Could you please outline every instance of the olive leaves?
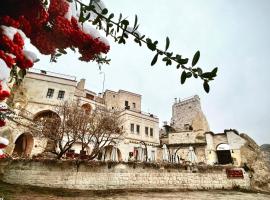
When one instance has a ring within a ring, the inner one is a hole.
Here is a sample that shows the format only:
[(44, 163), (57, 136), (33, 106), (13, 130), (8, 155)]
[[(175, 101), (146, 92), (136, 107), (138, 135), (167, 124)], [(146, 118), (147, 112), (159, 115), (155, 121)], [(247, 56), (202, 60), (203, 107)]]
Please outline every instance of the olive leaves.
[[(159, 59), (167, 66), (175, 65), (176, 69), (182, 70), (181, 74), (180, 79), (181, 84), (185, 84), (186, 80), (192, 77), (196, 78), (200, 78), (203, 82), (203, 88), (208, 94), (210, 90), (209, 82), (213, 80), (217, 75), (218, 68), (214, 68), (211, 72), (204, 72), (201, 67), (197, 67), (200, 57), (200, 51), (197, 51), (194, 55), (192, 61), (188, 66), (189, 59), (185, 58), (181, 55), (173, 52), (168, 51), (170, 46), (170, 41), (169, 37), (166, 37), (164, 51), (157, 46), (159, 42), (139, 33), (138, 28), (139, 27), (137, 14), (135, 17), (133, 25), (131, 27), (131, 22), (127, 18), (123, 18), (122, 14), (119, 15), (118, 20), (115, 20), (115, 15), (109, 12), (106, 8), (98, 12), (91, 0), (88, 6), (79, 0), (73, 0), (80, 5), (81, 9), (80, 20), (82, 23), (88, 20), (100, 30), (105, 30), (106, 36), (110, 36), (114, 38), (114, 41), (120, 44), (126, 44), (127, 39), (132, 35), (134, 42), (141, 46), (145, 44), (150, 51), (155, 52), (155, 54), (151, 62), (151, 66), (155, 65)], [(91, 13), (96, 15), (95, 20), (90, 20)], [(102, 62), (107, 64), (108, 62)]]

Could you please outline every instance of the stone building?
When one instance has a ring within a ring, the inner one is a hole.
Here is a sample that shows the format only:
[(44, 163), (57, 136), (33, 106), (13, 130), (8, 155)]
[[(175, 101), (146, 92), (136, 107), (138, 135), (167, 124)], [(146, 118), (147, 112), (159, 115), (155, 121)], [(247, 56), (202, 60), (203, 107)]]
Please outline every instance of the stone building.
[(241, 147), (246, 143), (245, 139), (240, 136), (236, 130), (226, 130), (222, 133), (215, 134), (209, 131), (209, 126), (206, 118), (201, 108), (199, 97), (197, 95), (178, 101), (176, 100), (172, 107), (172, 116), (170, 125), (165, 124), (163, 129), (161, 132), (161, 145), (165, 144), (169, 150), (169, 154), (173, 159), (177, 158), (184, 162), (190, 160), (189, 155), (190, 149), (194, 150), (196, 157), (196, 163), (204, 163), (212, 165), (215, 164), (232, 164), (236, 166), (239, 166), (243, 164), (241, 157)]
[[(126, 91), (120, 90), (116, 92), (108, 90), (103, 93), (98, 95), (94, 92), (85, 88), (85, 78), (77, 82), (76, 77), (67, 75), (59, 74), (42, 70), (31, 69), (27, 74), (22, 83), (14, 95), (11, 102), (18, 115), (23, 117), (20, 124), (9, 122), (8, 126), (1, 130), (1, 134), (5, 136), (9, 135), (10, 145), (7, 149), (7, 153), (12, 154), (25, 155), (32, 156), (43, 152), (47, 144), (46, 140), (35, 137), (30, 133), (27, 127), (28, 120), (33, 121), (51, 115), (56, 115), (54, 108), (64, 101), (78, 101), (80, 105), (90, 112), (97, 107), (105, 107), (109, 109), (117, 109), (120, 113), (125, 131), (123, 138), (115, 144), (118, 154), (118, 160), (127, 161), (131, 156), (133, 159), (142, 160), (147, 158), (153, 162), (156, 158), (157, 147), (159, 144), (159, 120), (155, 115), (141, 112), (141, 95)], [(80, 150), (80, 144), (75, 144), (73, 148), (77, 154)], [(105, 155), (107, 160), (111, 159), (111, 151)], [(147, 156), (145, 155), (147, 151)]]
[(185, 99), (178, 99), (180, 100), (175, 99), (175, 101), (172, 107), (172, 112), (171, 125), (175, 130), (179, 131), (194, 130), (198, 130), (209, 131), (209, 128), (208, 123), (204, 114), (201, 108), (200, 99), (198, 95), (194, 95), (196, 96), (189, 97)]
[(206, 159), (208, 164), (227, 164), (231, 163), (236, 166), (244, 165), (243, 164), (241, 157), (241, 148), (246, 144), (246, 140), (239, 135), (238, 131), (230, 129), (231, 130), (224, 130), (224, 132), (215, 134), (212, 132), (206, 132), (205, 135), (207, 144), (205, 152), (206, 152)]
[[(106, 90), (103, 96), (106, 107), (109, 109), (121, 111), (121, 117), (123, 121), (123, 127), (126, 133), (125, 138), (123, 142), (119, 144), (119, 148), (124, 150), (124, 152), (128, 152), (128, 156), (133, 156), (137, 160), (144, 160), (146, 159), (152, 161), (156, 160), (157, 148), (159, 145), (159, 119), (152, 114), (141, 111), (141, 95), (126, 91), (120, 90), (117, 92), (109, 90)], [(127, 160), (127, 157), (124, 158)]]

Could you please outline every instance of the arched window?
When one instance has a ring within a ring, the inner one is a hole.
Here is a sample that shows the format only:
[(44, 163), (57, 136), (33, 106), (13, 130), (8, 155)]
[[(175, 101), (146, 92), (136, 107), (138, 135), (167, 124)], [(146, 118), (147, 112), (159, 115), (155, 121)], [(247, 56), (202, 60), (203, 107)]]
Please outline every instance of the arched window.
[(85, 111), (86, 114), (90, 114), (92, 110), (92, 106), (90, 104), (86, 103), (87, 104), (83, 104), (82, 107)]

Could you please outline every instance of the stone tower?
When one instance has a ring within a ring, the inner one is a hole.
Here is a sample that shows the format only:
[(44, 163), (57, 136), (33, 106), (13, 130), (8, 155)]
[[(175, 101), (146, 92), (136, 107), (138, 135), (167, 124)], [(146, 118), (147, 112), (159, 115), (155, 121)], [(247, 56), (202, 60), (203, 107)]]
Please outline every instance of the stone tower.
[(172, 111), (171, 126), (177, 131), (194, 130), (198, 130), (209, 131), (209, 128), (207, 120), (201, 109), (200, 99), (198, 95), (196, 95), (189, 98), (182, 100), (177, 101), (177, 99), (176, 98), (175, 102), (172, 107)]

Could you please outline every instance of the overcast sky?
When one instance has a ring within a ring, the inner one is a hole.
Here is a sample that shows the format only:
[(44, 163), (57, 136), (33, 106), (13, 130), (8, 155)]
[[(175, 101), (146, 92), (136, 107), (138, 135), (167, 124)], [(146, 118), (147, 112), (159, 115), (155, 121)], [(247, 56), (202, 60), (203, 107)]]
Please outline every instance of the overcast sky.
[[(189, 79), (184, 86), (180, 84), (180, 71), (172, 67), (166, 67), (161, 61), (154, 67), (149, 66), (154, 55), (145, 47), (140, 47), (131, 41), (126, 45), (119, 45), (110, 40), (111, 50), (108, 55), (112, 60), (110, 66), (103, 66), (102, 70), (105, 74), (105, 88), (115, 90), (122, 89), (142, 94), (142, 110), (153, 113), (159, 116), (161, 125), (163, 121), (169, 121), (171, 117), (171, 107), (175, 97), (183, 98), (198, 94), (201, 99), (202, 108), (208, 120), (212, 132), (221, 132), (225, 129), (233, 128), (242, 133), (247, 133), (260, 144), (270, 143), (270, 81), (269, 77), (270, 69), (269, 63), (270, 51), (270, 29), (269, 25), (270, 15), (270, 0), (169, 0), (136, 0), (106, 0), (105, 3), (109, 10), (117, 15), (121, 12), (131, 20), (137, 13), (139, 20), (141, 33), (159, 41), (161, 48), (164, 48), (166, 35), (171, 39), (171, 50), (187, 57), (191, 58), (197, 50), (201, 50), (201, 58), (198, 65), (207, 70), (219, 67), (218, 77), (211, 84), (211, 90), (209, 94), (204, 93), (202, 82), (197, 79)], [(87, 78), (87, 87), (97, 93), (102, 91), (103, 74), (100, 74), (97, 64), (80, 62), (77, 55), (71, 52), (66, 56), (62, 56), (56, 64), (49, 63), (49, 58), (39, 55), (41, 60), (35, 67), (57, 72), (74, 75), (79, 79)]]

